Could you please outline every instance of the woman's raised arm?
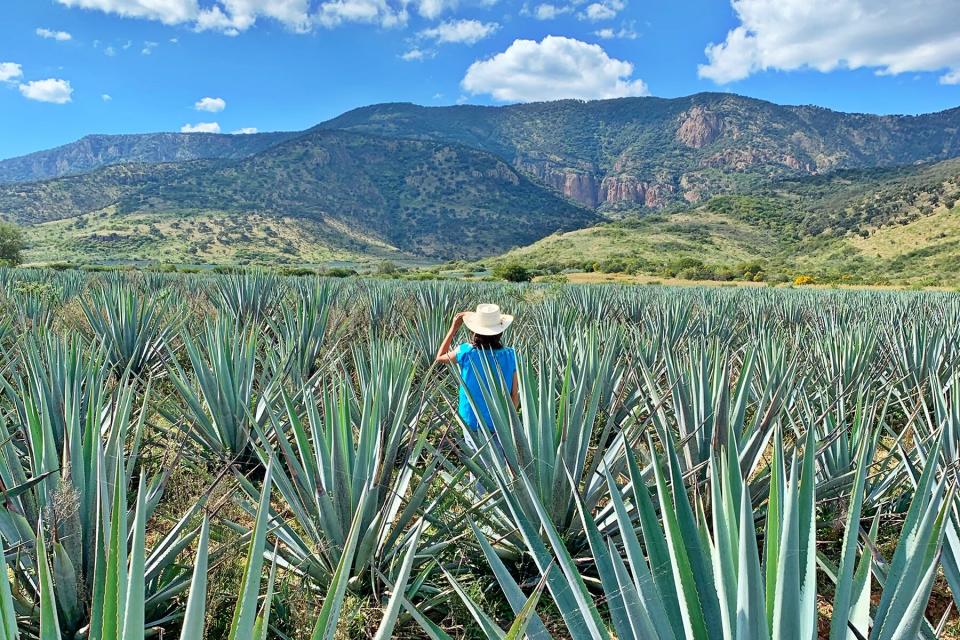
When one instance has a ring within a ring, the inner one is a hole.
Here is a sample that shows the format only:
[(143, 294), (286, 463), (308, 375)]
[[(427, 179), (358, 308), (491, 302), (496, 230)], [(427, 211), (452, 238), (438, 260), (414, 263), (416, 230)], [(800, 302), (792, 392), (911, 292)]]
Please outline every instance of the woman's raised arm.
[(437, 352), (435, 359), (435, 363), (452, 363), (456, 361), (456, 353), (451, 347), (452, 342), (463, 323), (463, 318), (466, 312), (459, 312), (454, 317), (451, 326), (446, 335)]

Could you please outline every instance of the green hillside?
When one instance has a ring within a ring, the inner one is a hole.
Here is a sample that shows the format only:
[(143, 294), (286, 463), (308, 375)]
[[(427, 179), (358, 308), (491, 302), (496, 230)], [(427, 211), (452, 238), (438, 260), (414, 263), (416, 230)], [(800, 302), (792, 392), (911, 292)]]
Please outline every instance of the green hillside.
[(809, 275), (822, 282), (926, 284), (960, 286), (960, 159), (931, 164), (895, 169), (844, 171), (829, 175), (777, 181), (743, 194), (716, 196), (703, 204), (673, 213), (633, 217), (574, 232), (552, 235), (530, 246), (510, 252), (487, 263), (517, 262), (541, 271), (590, 270), (643, 273), (704, 279), (743, 278), (744, 267), (762, 270), (768, 279), (791, 279), (798, 275)]
[(947, 281), (954, 277), (951, 225), (941, 220), (944, 237), (930, 237), (929, 218), (951, 211), (960, 179), (960, 109), (910, 117), (839, 113), (812, 106), (783, 106), (731, 94), (704, 93), (682, 98), (630, 98), (585, 102), (571, 100), (499, 107), (425, 107), (385, 103), (355, 110), (303, 132), (244, 136), (157, 134), (88, 137), (66, 146), (0, 162), (0, 217), (29, 226), (31, 261), (169, 261), (286, 264), (391, 258), (407, 261), (492, 260), (498, 255), (554, 270), (605, 263), (603, 268), (727, 278), (760, 260), (769, 274), (782, 278), (808, 272), (825, 281)]
[(500, 107), (423, 107), (407, 104), (376, 105), (354, 110), (319, 126), (395, 136), (454, 141), (494, 152), (544, 183), (585, 205), (615, 213), (639, 209), (674, 207), (703, 201), (715, 194), (753, 188), (774, 178), (803, 176), (846, 168), (895, 166), (941, 160), (960, 155), (960, 109), (914, 117), (840, 113), (813, 106), (783, 106), (732, 94), (705, 93), (677, 99), (631, 98), (585, 102), (571, 100)]
[[(244, 219), (254, 215), (302, 221), (294, 235), (300, 236), (310, 228), (319, 251), (297, 251), (290, 257), (310, 261), (318, 254), (376, 255), (372, 247), (385, 247), (396, 254), (440, 259), (481, 257), (528, 244), (552, 232), (583, 227), (598, 221), (594, 214), (537, 185), (494, 155), (465, 147), (427, 141), (395, 140), (344, 132), (317, 131), (291, 140), (247, 159), (214, 164), (209, 161), (174, 164), (110, 166), (88, 174), (38, 182), (0, 185), (0, 216), (22, 223), (35, 224), (94, 213), (116, 205), (111, 224), (117, 223), (117, 216), (152, 215), (183, 218), (235, 216), (241, 226), (250, 226)], [(51, 226), (34, 230), (35, 247), (84, 247), (90, 258), (130, 259), (130, 243), (95, 242), (111, 234), (91, 234), (83, 219), (59, 227), (61, 243), (53, 244), (43, 235)], [(33, 250), (35, 260), (52, 259), (64, 252)], [(150, 248), (160, 244), (146, 242), (135, 252), (151, 258)], [(265, 239), (262, 258), (275, 254)], [(198, 257), (216, 259), (218, 255), (199, 251)]]

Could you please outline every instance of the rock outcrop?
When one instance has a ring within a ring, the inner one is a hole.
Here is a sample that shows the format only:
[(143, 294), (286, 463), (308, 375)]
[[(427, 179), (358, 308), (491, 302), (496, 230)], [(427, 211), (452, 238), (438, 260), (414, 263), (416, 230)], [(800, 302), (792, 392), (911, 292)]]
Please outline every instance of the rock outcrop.
[(677, 139), (689, 148), (700, 149), (714, 142), (722, 134), (722, 121), (719, 115), (697, 104), (679, 116), (680, 124), (676, 132)]
[(540, 181), (558, 191), (568, 198), (580, 204), (593, 208), (597, 207), (600, 203), (598, 196), (598, 179), (591, 173), (581, 170), (559, 167), (545, 161), (533, 162), (518, 160), (514, 163), (518, 168), (535, 177)]

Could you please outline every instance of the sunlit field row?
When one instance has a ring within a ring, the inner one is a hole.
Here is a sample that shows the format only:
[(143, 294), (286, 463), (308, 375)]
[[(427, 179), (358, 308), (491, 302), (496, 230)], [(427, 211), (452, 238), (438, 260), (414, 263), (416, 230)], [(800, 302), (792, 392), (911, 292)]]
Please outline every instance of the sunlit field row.
[[(0, 535), (6, 569), (0, 577), (0, 640), (431, 638), (722, 639), (898, 639), (957, 637), (953, 594), (960, 593), (960, 542), (955, 480), (960, 436), (960, 295), (939, 293), (414, 282), (237, 275), (0, 270)], [(519, 410), (504, 392), (485, 397), (496, 433), (464, 430), (457, 415), (458, 372), (433, 360), (454, 313), (491, 301), (517, 317), (504, 340), (519, 353)]]

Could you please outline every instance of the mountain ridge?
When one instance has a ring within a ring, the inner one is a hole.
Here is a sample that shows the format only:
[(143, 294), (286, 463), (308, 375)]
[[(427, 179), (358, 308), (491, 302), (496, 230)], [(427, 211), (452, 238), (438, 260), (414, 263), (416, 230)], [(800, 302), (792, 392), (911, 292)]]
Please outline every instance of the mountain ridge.
[(90, 134), (70, 143), (20, 156), (0, 160), (0, 183), (27, 182), (80, 174), (116, 164), (182, 162), (205, 159), (229, 159), (249, 156), (300, 134), (300, 132), (273, 132), (246, 134), (182, 133), (159, 132), (139, 134)]
[[(297, 256), (393, 255), (434, 260), (483, 258), (528, 245), (554, 233), (589, 227), (600, 221), (682, 212), (688, 218), (710, 214), (712, 232), (730, 240), (738, 229), (767, 228), (766, 234), (790, 236), (789, 255), (845, 234), (868, 234), (906, 210), (923, 213), (926, 207), (909, 203), (892, 207), (820, 197), (839, 188), (833, 178), (860, 181), (868, 198), (900, 198), (887, 185), (915, 186), (909, 167), (934, 167), (923, 176), (949, 172), (949, 189), (955, 184), (953, 165), (936, 165), (960, 155), (960, 107), (918, 116), (851, 114), (808, 105), (786, 106), (733, 94), (704, 93), (678, 98), (626, 98), (596, 101), (563, 101), (497, 106), (424, 107), (410, 103), (386, 103), (354, 109), (303, 131), (244, 136), (217, 134), (154, 134), (86, 137), (77, 143), (0, 163), (0, 175), (68, 173), (59, 177), (0, 183), (0, 218), (56, 230), (58, 242), (75, 242), (76, 250), (57, 251), (57, 255), (84, 255), (97, 245), (126, 259), (148, 259), (151, 246), (136, 239), (146, 229), (155, 240), (168, 231), (194, 248), (185, 254), (212, 261), (228, 255), (296, 261)], [(728, 213), (704, 207), (718, 196), (751, 196)], [(634, 228), (661, 234), (663, 247), (692, 247), (671, 239), (670, 223)], [(257, 247), (275, 237), (287, 237), (284, 251), (259, 252)], [(799, 180), (794, 199), (777, 197), (776, 192)], [(715, 245), (714, 256), (737, 244), (726, 240)], [(216, 248), (201, 235), (217, 233)], [(230, 243), (243, 243), (242, 252), (226, 250)], [(306, 250), (312, 234), (320, 250)], [(253, 220), (271, 233), (254, 233)], [(818, 199), (815, 208), (803, 203), (805, 198)]]

